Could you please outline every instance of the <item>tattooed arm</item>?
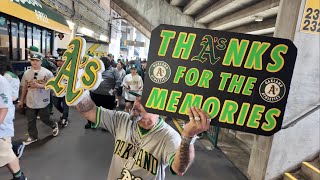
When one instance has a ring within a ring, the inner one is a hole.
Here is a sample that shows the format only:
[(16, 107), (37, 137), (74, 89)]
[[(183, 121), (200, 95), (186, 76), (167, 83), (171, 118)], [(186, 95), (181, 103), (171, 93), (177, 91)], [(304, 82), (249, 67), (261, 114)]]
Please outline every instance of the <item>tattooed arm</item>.
[(195, 156), (195, 152), (194, 145), (192, 144), (190, 144), (182, 140), (178, 150), (177, 151), (174, 160), (172, 164), (172, 169), (177, 175), (182, 176), (187, 170), (193, 161), (193, 160)]
[[(190, 122), (186, 124), (184, 129), (181, 135), (188, 138), (195, 137), (197, 134), (208, 130), (210, 125), (210, 116), (203, 110), (195, 107), (191, 107), (188, 112), (189, 116)], [(175, 155), (173, 164), (172, 165), (172, 170), (174, 170), (180, 176), (184, 174), (187, 170), (191, 164), (195, 156), (195, 152), (194, 145), (189, 143), (185, 140), (182, 139), (181, 143), (178, 150)], [(197, 121), (194, 119), (198, 119)]]
[(88, 120), (94, 123), (96, 123), (96, 106), (94, 102), (92, 100), (88, 94), (87, 96), (82, 99), (76, 106), (76, 108), (80, 113), (83, 116)]

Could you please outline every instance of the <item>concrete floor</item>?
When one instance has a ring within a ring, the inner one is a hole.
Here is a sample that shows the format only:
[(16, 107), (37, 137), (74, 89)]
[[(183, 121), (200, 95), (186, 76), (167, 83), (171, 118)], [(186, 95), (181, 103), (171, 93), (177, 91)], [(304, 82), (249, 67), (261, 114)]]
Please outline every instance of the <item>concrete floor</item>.
[[(70, 110), (70, 122), (69, 126), (61, 130), (59, 136), (52, 138), (50, 129), (38, 120), (39, 141), (26, 147), (25, 151), (20, 161), (23, 172), (27, 175), (29, 180), (99, 180), (106, 179), (114, 146), (113, 144), (114, 140), (112, 136), (108, 133), (100, 130), (86, 130), (83, 128), (86, 122), (76, 111), (73, 107)], [(246, 178), (227, 158), (221, 151), (216, 149), (209, 151), (199, 142), (196, 142), (196, 156), (195, 161), (187, 173), (182, 177), (174, 176), (169, 172), (167, 167), (166, 179), (171, 180), (176, 180), (180, 179), (189, 180), (211, 180), (215, 179), (220, 180), (245, 180)], [(15, 127), (16, 133), (15, 139), (22, 139), (26, 138), (27, 129), (25, 116), (21, 115), (20, 113), (16, 113)], [(11, 180), (11, 175), (5, 166), (0, 169), (0, 180)], [(54, 119), (58, 119), (59, 115), (55, 110), (55, 114), (51, 116)]]

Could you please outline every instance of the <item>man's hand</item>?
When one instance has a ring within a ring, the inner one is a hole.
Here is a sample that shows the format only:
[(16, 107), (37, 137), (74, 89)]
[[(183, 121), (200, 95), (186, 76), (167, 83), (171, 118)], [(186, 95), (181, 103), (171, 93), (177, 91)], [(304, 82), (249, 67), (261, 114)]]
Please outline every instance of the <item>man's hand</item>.
[(41, 89), (39, 88), (44, 88), (44, 84), (40, 84), (35, 81), (32, 81), (30, 84), (31, 89), (32, 88), (36, 88)]
[(208, 130), (210, 126), (210, 116), (203, 110), (196, 107), (191, 107), (188, 113), (190, 122), (186, 124), (184, 129), (182, 133), (183, 136), (188, 137), (193, 137), (198, 134), (200, 133)]
[(21, 99), (18, 104), (17, 103), (18, 108), (23, 108), (23, 101)]

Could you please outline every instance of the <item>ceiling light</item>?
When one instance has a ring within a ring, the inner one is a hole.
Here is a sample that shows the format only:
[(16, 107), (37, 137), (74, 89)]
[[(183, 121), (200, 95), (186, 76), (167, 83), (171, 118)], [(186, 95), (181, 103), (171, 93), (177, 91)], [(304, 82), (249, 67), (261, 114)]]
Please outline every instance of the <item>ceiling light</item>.
[(101, 34), (100, 36), (100, 40), (103, 41), (107, 42), (108, 41), (108, 37), (104, 35)]
[(255, 16), (255, 20), (256, 22), (260, 22), (263, 21), (263, 16)]
[(82, 33), (88, 36), (93, 36), (94, 33), (95, 32), (87, 28), (83, 27), (79, 30), (82, 32)]

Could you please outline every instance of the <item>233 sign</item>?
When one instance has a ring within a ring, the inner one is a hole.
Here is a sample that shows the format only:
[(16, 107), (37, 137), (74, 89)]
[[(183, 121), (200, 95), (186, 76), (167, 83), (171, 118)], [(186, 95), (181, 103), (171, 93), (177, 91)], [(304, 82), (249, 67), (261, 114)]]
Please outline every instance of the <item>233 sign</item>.
[(303, 32), (316, 34), (320, 34), (320, 9), (319, 11), (320, 1), (318, 0), (307, 0), (306, 3), (302, 20), (301, 25), (301, 31)]

